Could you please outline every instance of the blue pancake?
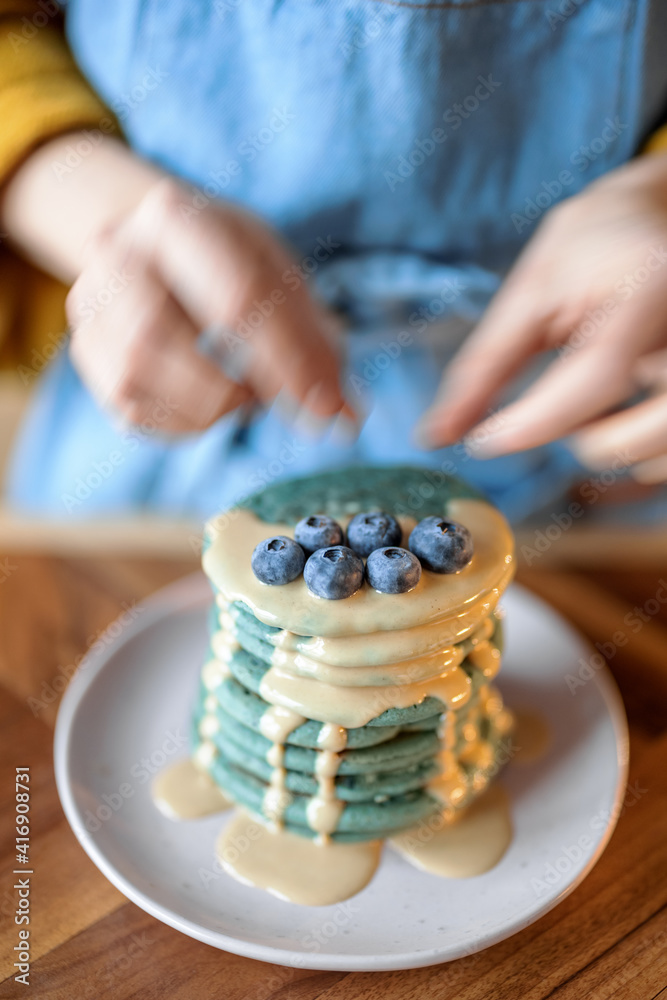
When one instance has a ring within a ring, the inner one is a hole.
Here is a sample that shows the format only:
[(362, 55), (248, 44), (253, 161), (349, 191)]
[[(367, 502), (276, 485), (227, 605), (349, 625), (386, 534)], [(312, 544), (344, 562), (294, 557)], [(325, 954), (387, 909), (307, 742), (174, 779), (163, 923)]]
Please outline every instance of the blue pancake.
[[(202, 686), (193, 718), (194, 745), (202, 741), (197, 728), (205, 715), (215, 714), (224, 733), (228, 731), (251, 752), (264, 759), (272, 743), (261, 734), (259, 723), (262, 716), (269, 706), (263, 699), (245, 689), (233, 678), (227, 678), (212, 692)], [(344, 753), (371, 747), (376, 748), (375, 756), (379, 767), (383, 760), (395, 759), (395, 753), (390, 745), (400, 734), (428, 734), (431, 738), (436, 735), (443, 717), (439, 714), (416, 723), (410, 723), (400, 726), (375, 727), (370, 726), (347, 730), (347, 743)], [(303, 748), (313, 755), (321, 749), (317, 739), (323, 724), (309, 720), (289, 733), (285, 741), (286, 748)], [(468, 714), (462, 712), (455, 720), (454, 731), (458, 742)], [(217, 702), (214, 714), (204, 709), (204, 702), (213, 694)], [(477, 706), (477, 698), (473, 696), (466, 707), (471, 710)], [(422, 742), (422, 746), (434, 744), (432, 738), (429, 744)], [(304, 759), (316, 760), (314, 755)]]
[[(342, 759), (341, 770), (336, 777), (336, 787), (345, 787), (359, 792), (354, 798), (361, 802), (374, 798), (376, 794), (398, 794), (383, 788), (375, 788), (382, 782), (386, 782), (393, 788), (407, 782), (410, 787), (415, 787), (412, 780), (417, 772), (427, 771), (431, 778), (438, 772), (433, 753), (408, 747), (399, 747), (403, 755), (400, 764), (394, 760), (395, 767), (385, 767), (363, 772), (353, 761)], [(258, 756), (234, 738), (232, 731), (218, 733), (212, 740), (222, 757), (268, 784), (272, 769), (264, 757)], [(287, 776), (292, 780), (293, 790), (313, 795), (317, 786), (317, 781), (312, 771), (293, 764), (303, 765), (303, 761), (295, 758), (295, 754), (309, 752), (292, 747), (285, 754), (285, 767)], [(401, 786), (400, 791), (407, 790)]]
[[(392, 834), (433, 814), (433, 800), (423, 788), (438, 772), (437, 759), (441, 746), (436, 731), (444, 706), (436, 699), (426, 699), (423, 703), (410, 709), (389, 710), (366, 726), (348, 730), (348, 749), (343, 751), (338, 775), (335, 780), (337, 797), (345, 803), (346, 827), (338, 830), (336, 839), (358, 839)], [(230, 657), (229, 666), (233, 676), (225, 678), (213, 693), (218, 701), (216, 713), (222, 727), (211, 739), (217, 751), (210, 773), (225, 791), (258, 816), (272, 770), (265, 757), (271, 744), (259, 731), (260, 719), (269, 706), (257, 693), (268, 664), (241, 647)], [(305, 836), (314, 835), (305, 824), (305, 806), (318, 787), (313, 775), (321, 724), (310, 719), (287, 737), (285, 749), (285, 786), (294, 798), (285, 816), (286, 827)], [(463, 665), (473, 680), (473, 692), (465, 710), (457, 714), (457, 740), (468, 713), (475, 706), (477, 689), (485, 680), (479, 671), (465, 661)], [(482, 723), (479, 734), (493, 743), (494, 736), (490, 725)], [(202, 686), (196, 716), (203, 714), (203, 702), (211, 693)], [(246, 678), (255, 690), (244, 685)], [(201, 741), (194, 730), (195, 743)], [(357, 808), (349, 813), (352, 802)]]
[[(405, 759), (400, 769), (375, 772), (348, 774), (339, 774), (335, 779), (336, 797), (344, 801), (371, 802), (421, 788), (438, 773), (438, 767), (431, 755), (425, 755), (427, 759), (419, 761), (416, 755), (412, 758), (415, 762), (411, 764), (409, 759)], [(272, 769), (265, 759), (248, 752), (235, 740), (230, 738), (228, 733), (221, 733), (213, 740), (223, 760), (255, 776), (267, 786), (270, 780)], [(286, 753), (286, 786), (289, 791), (310, 796), (316, 795), (317, 781), (313, 774), (291, 767)]]
[[(437, 698), (427, 697), (420, 704), (405, 708), (390, 708), (374, 719), (368, 721), (367, 726), (393, 726), (422, 721), (445, 712), (447, 707)], [(243, 687), (258, 694), (263, 676), (270, 667), (267, 663), (242, 647), (230, 656), (228, 663), (230, 671)], [(468, 675), (471, 681), (473, 693), (476, 693), (483, 684), (488, 683), (482, 672), (467, 659), (463, 660), (461, 667)], [(209, 656), (214, 656), (212, 648)]]
[[(268, 664), (275, 646), (271, 639), (283, 630), (264, 623), (257, 618), (243, 602), (234, 602), (228, 606), (228, 612), (234, 620), (236, 633), (235, 637), (244, 648)], [(502, 655), (504, 644), (502, 619), (494, 613), (493, 617), (494, 631), (489, 639)], [(209, 631), (212, 634), (220, 629), (220, 613), (215, 601), (210, 608), (208, 617)], [(470, 640), (464, 640), (460, 645), (466, 655), (472, 647)]]
[[(337, 828), (331, 838), (340, 842), (389, 837), (397, 832), (428, 820), (441, 810), (441, 804), (423, 788), (438, 770), (432, 762), (389, 775), (356, 775), (337, 779), (337, 796), (346, 803)], [(250, 771), (241, 762), (219, 753), (209, 769), (214, 779), (227, 794), (264, 822), (262, 806), (271, 768), (260, 774), (256, 759), (250, 762), (254, 770)], [(312, 839), (316, 835), (307, 825), (305, 808), (317, 787), (312, 776), (287, 769), (284, 782), (292, 797), (284, 815), (285, 828)], [(490, 723), (485, 728), (485, 735), (495, 750), (494, 759), (502, 745), (502, 739)], [(470, 783), (466, 797), (457, 805), (457, 809), (463, 808), (475, 794)], [(463, 764), (462, 771), (472, 780), (473, 769)], [(487, 780), (497, 768), (493, 765), (487, 776)]]
[[(269, 706), (259, 695), (247, 689), (235, 677), (228, 677), (212, 692), (229, 715), (258, 734), (260, 721)], [(366, 726), (348, 730), (347, 746), (351, 749), (375, 745), (386, 741), (397, 735), (400, 730), (399, 726)], [(288, 734), (286, 741), (287, 745), (306, 747), (314, 750), (319, 749), (318, 738), (323, 725), (317, 721), (309, 720)], [(434, 715), (420, 723), (425, 729), (437, 729), (440, 715)], [(199, 700), (200, 706), (210, 692), (202, 687)]]
[[(260, 659), (268, 663), (275, 648), (272, 638), (283, 630), (261, 622), (251, 611), (248, 607), (240, 602), (234, 602), (229, 605), (228, 612), (235, 622), (235, 637), (241, 645)], [(502, 652), (502, 623), (499, 617), (494, 616), (494, 632), (491, 637), (491, 642)], [(219, 611), (215, 603), (211, 610), (209, 618), (209, 629), (212, 634), (220, 628)], [(467, 639), (459, 643), (465, 655), (472, 649), (472, 642)]]
[[(332, 835), (333, 841), (348, 842), (371, 839), (384, 839), (403, 829), (407, 829), (437, 813), (441, 809), (437, 800), (421, 789), (389, 797), (380, 802), (348, 802), (340, 817), (339, 827)], [(267, 784), (221, 757), (217, 757), (209, 769), (214, 779), (227, 794), (263, 822), (262, 805)], [(312, 839), (316, 833), (308, 827), (306, 810), (310, 797), (294, 793), (284, 813), (284, 823), (287, 830)]]
[(446, 514), (448, 504), (452, 499), (463, 498), (486, 500), (483, 495), (459, 478), (431, 469), (421, 467), (395, 466), (355, 466), (278, 482), (246, 498), (239, 506), (250, 510), (259, 518), (269, 523), (284, 523), (294, 525), (301, 519), (315, 513), (323, 513), (334, 517), (381, 509), (396, 516), (411, 516), (421, 519), (431, 515), (442, 516)]
[[(428, 697), (419, 704), (406, 708), (390, 708), (374, 719), (368, 722), (367, 726), (393, 726), (422, 721), (444, 711), (445, 707), (439, 699)], [(268, 665), (246, 650), (242, 648), (235, 651), (229, 659), (228, 664), (230, 671), (243, 687), (258, 694), (262, 678), (268, 669)]]
[[(397, 771), (434, 758), (440, 750), (440, 742), (436, 732), (423, 732), (401, 733), (385, 743), (359, 749), (347, 749), (341, 752), (338, 775), (375, 774)], [(220, 730), (209, 739), (225, 753), (228, 741), (234, 743), (240, 753), (265, 761), (271, 743), (262, 736), (221, 713), (219, 717), (223, 719)], [(318, 750), (285, 745), (284, 766), (288, 769), (314, 775)]]
[[(336, 841), (348, 841), (389, 836), (433, 815), (440, 807), (434, 808), (434, 800), (423, 786), (437, 774), (437, 764), (432, 760), (393, 772), (344, 775), (336, 778), (337, 797), (346, 804), (339, 829), (332, 835)], [(219, 738), (216, 742), (218, 752), (210, 768), (214, 780), (236, 801), (261, 818), (261, 807), (271, 773), (270, 766), (252, 753), (248, 754), (235, 741)], [(317, 788), (314, 776), (287, 768), (285, 775), (285, 786), (294, 799), (285, 814), (285, 826), (296, 833), (313, 838), (315, 833), (304, 825), (306, 804)], [(489, 719), (480, 725), (480, 734), (494, 748), (494, 761), (505, 739), (495, 728)], [(467, 796), (456, 808), (463, 808), (474, 794), (470, 784)], [(474, 769), (462, 763), (461, 769), (472, 780)]]

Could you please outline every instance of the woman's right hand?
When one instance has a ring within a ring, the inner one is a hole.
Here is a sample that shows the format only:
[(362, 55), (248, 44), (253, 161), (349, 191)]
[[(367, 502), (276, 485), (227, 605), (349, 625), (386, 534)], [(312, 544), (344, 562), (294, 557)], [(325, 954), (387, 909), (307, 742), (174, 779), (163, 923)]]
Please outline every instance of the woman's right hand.
[[(214, 200), (201, 204), (193, 192), (168, 177), (153, 185), (135, 208), (96, 235), (86, 249), (84, 266), (68, 297), (67, 310), (72, 333), (71, 352), (74, 363), (94, 396), (129, 422), (138, 424), (149, 417), (156, 404), (161, 404), (162, 431), (183, 432), (204, 429), (223, 414), (254, 398), (268, 405), (281, 391), (318, 418), (331, 418), (347, 407), (338, 380), (338, 357), (332, 340), (330, 318), (312, 299), (302, 281), (282, 279), (295, 262), (277, 238), (260, 220), (234, 205)], [(197, 338), (202, 329), (215, 329), (230, 360), (235, 381), (197, 347)]]

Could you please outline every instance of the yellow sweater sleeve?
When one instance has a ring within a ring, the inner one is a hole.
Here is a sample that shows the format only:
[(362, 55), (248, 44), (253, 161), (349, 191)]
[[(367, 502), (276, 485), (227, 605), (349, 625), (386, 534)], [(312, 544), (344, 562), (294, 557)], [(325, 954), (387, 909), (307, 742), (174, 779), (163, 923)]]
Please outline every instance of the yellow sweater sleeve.
[(667, 152), (667, 125), (664, 125), (653, 134), (648, 141), (645, 147), (646, 152)]
[[(103, 132), (115, 131), (114, 118), (81, 75), (66, 44), (57, 5), (49, 0), (0, 0), (0, 186), (36, 146), (56, 135), (79, 128), (97, 129)], [(44, 365), (65, 325), (64, 300), (67, 288), (14, 254), (7, 245), (6, 234), (0, 232), (0, 368), (15, 368), (24, 383)]]

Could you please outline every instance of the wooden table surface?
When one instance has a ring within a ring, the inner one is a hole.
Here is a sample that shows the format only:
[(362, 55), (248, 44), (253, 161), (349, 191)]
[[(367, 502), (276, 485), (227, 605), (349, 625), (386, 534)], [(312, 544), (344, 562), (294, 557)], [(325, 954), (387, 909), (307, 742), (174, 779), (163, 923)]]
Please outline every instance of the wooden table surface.
[[(628, 640), (606, 648), (628, 712), (631, 736), (631, 765), (627, 803), (607, 851), (584, 883), (555, 909), (521, 933), (485, 951), (446, 965), (395, 973), (353, 973), (288, 970), (223, 953), (178, 933), (128, 902), (97, 870), (78, 844), (63, 815), (56, 792), (52, 763), (52, 733), (57, 705), (56, 688), (74, 660), (123, 607), (195, 568), (195, 561), (50, 555), (34, 553), (0, 555), (0, 905), (2, 910), (0, 996), (66, 1000), (146, 998), (242, 998), (294, 1000), (356, 1000), (380, 996), (385, 1000), (449, 1000), (539, 1000), (543, 998), (647, 1000), (667, 995), (667, 608), (662, 580), (667, 574), (658, 561), (624, 570), (608, 561), (604, 567), (540, 567), (521, 570), (520, 580), (561, 610), (593, 642), (610, 643), (613, 633), (624, 632)], [(12, 965), (17, 941), (13, 807), (15, 767), (30, 766), (32, 775), (31, 815), (33, 883), (30, 930), (32, 960), (29, 987), (14, 982)]]

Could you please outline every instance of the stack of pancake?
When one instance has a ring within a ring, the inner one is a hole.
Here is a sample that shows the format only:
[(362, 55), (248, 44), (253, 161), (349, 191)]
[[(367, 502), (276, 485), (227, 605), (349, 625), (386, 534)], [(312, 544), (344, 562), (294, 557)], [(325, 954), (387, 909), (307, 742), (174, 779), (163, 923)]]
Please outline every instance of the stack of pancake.
[[(273, 485), (209, 522), (205, 535), (204, 567), (216, 593), (210, 620), (211, 639), (194, 716), (194, 760), (231, 799), (265, 824), (325, 842), (382, 839), (440, 816), (452, 817), (484, 789), (500, 765), (512, 720), (492, 682), (500, 666), (501, 630), (496, 605), (513, 572), (512, 537), (502, 515), (459, 480), (426, 469), (402, 468), (354, 468)], [(249, 563), (255, 544), (272, 534), (291, 535), (298, 519), (314, 513), (327, 513), (344, 525), (355, 512), (381, 509), (397, 516), (406, 536), (417, 521), (430, 515), (446, 516), (466, 526), (473, 533), (474, 553), (471, 563), (455, 575), (424, 571), (417, 587), (405, 594), (383, 594), (366, 585), (350, 598), (330, 602), (309, 593), (302, 578), (277, 588), (263, 584), (253, 576)]]

